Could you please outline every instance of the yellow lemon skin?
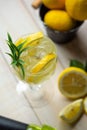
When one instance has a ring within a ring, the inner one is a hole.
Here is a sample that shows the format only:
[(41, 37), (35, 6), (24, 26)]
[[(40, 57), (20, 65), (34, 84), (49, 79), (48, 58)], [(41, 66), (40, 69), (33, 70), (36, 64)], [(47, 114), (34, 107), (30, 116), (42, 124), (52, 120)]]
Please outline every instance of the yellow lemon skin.
[(32, 70), (32, 73), (36, 73), (40, 71), (42, 69), (43, 69), (44, 66), (49, 62), (55, 58), (56, 58), (56, 55), (54, 54), (49, 54), (47, 55), (43, 58), (41, 59), (43, 60), (39, 61), (40, 62), (36, 64)]
[(75, 123), (76, 123), (76, 121), (80, 118), (84, 111), (83, 106), (83, 99), (79, 99), (71, 103), (62, 109), (59, 114), (59, 117), (68, 123), (72, 124)]
[(42, 0), (42, 2), (47, 8), (52, 9), (64, 9), (65, 5), (65, 0)]
[(87, 19), (87, 0), (66, 0), (65, 5), (67, 11), (69, 15), (73, 18), (77, 20), (82, 21)]
[(58, 78), (58, 88), (62, 94), (66, 97), (71, 99), (75, 99), (80, 98), (86, 95), (87, 93), (87, 73), (83, 70), (79, 68), (73, 67), (69, 67), (65, 69), (64, 69), (60, 74)]
[(84, 103), (83, 101), (84, 105), (84, 110), (87, 115), (87, 95), (84, 99)]
[(44, 37), (44, 34), (41, 32), (37, 32), (32, 34), (31, 34), (25, 37), (22, 37), (18, 39), (15, 43), (16, 46), (19, 46), (21, 43), (25, 42), (23, 46), (23, 48), (25, 48), (29, 46), (30, 45), (36, 45), (38, 43), (33, 41), (37, 41), (35, 40), (39, 39)]
[(76, 21), (75, 21), (70, 17), (66, 11), (58, 10), (51, 10), (49, 11), (45, 14), (44, 21), (46, 25), (55, 30), (62, 31), (67, 31), (73, 28), (74, 28), (75, 24), (76, 26)]

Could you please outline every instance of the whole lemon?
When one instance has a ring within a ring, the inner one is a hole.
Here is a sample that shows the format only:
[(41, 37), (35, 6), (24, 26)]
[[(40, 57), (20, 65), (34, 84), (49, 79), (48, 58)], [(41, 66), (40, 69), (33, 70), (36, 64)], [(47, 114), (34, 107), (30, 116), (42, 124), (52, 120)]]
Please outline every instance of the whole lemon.
[(42, 0), (42, 2), (47, 8), (52, 9), (64, 9), (65, 5), (65, 0)]
[(76, 26), (76, 21), (71, 18), (66, 11), (60, 10), (51, 10), (47, 12), (44, 17), (44, 21), (46, 25), (55, 30), (62, 31), (67, 31), (73, 28), (74, 28), (75, 24)]
[(77, 20), (82, 21), (86, 19), (87, 19), (87, 0), (66, 0), (65, 5), (66, 5), (66, 9), (69, 15), (73, 18)]

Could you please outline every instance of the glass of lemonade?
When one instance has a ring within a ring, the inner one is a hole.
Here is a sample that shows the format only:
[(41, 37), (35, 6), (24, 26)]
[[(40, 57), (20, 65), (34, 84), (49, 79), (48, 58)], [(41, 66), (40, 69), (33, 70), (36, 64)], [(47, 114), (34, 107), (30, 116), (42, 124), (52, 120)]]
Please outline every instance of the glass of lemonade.
[[(56, 67), (57, 58), (57, 54), (55, 45), (52, 40), (51, 40), (46, 36), (42, 35), (44, 34), (40, 32), (37, 33), (28, 35), (26, 35), (18, 39), (15, 43), (16, 47), (17, 47), (22, 43), (24, 42), (23, 46), (21, 47), (25, 50), (21, 53), (20, 58), (23, 63), (23, 71), (21, 67), (17, 65), (15, 66), (13, 66), (16, 74), (23, 83), (29, 85), (29, 90), (27, 90), (31, 103), (32, 101), (33, 106), (36, 106), (36, 108), (38, 104), (40, 108), (40, 105), (45, 103), (47, 102), (46, 98), (44, 102), (44, 95), (43, 91), (44, 85), (43, 85), (45, 80), (46, 82), (52, 74), (53, 75), (54, 72)], [(49, 93), (47, 93), (49, 96), (50, 90)]]

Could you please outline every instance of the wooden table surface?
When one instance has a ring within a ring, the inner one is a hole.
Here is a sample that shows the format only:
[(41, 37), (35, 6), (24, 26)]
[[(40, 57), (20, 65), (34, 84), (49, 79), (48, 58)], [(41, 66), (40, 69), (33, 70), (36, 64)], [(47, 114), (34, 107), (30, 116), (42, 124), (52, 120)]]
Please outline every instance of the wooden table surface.
[(39, 31), (44, 31), (42, 32), (46, 33), (44, 28), (40, 20), (38, 12), (38, 9), (36, 10), (32, 8), (31, 4), (33, 0), (0, 0), (0, 115), (14, 119), (20, 121), (27, 123), (32, 123), (40, 125), (43, 124), (47, 124), (57, 128), (59, 130), (87, 130), (87, 122), (86, 124), (87, 119), (87, 115), (84, 114), (75, 126), (72, 127), (67, 124), (61, 120), (58, 116), (58, 114), (63, 107), (70, 103), (70, 101), (63, 96), (61, 94), (58, 89), (57, 80), (58, 76), (63, 69), (69, 66), (70, 59), (76, 59), (85, 62), (87, 59), (87, 22), (85, 21), (83, 25), (80, 28), (75, 39), (71, 42), (69, 44), (61, 45), (60, 45), (56, 43), (55, 44), (57, 48), (58, 60), (58, 64), (55, 73), (51, 79), (51, 83), (50, 84), (50, 80), (48, 84), (50, 88), (49, 91), (50, 92), (52, 88), (54, 91), (53, 96), (49, 103), (46, 105), (40, 108), (34, 108), (30, 102), (28, 97), (29, 97), (28, 93), (24, 92), (20, 94), (17, 92), (16, 87), (18, 82), (12, 72), (10, 66), (10, 60), (6, 53), (8, 50), (6, 43), (7, 36), (7, 32), (9, 32), (13, 38), (14, 40), (21, 36), (22, 35)]

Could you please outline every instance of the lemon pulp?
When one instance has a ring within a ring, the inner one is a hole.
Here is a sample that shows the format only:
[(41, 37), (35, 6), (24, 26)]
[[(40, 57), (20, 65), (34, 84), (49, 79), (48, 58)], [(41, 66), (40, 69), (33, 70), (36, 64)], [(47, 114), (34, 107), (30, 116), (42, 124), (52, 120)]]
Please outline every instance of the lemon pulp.
[(83, 97), (87, 92), (87, 75), (85, 71), (79, 68), (74, 67), (70, 67), (68, 68), (63, 71), (62, 72), (59, 76), (58, 81), (58, 86), (60, 87), (58, 87), (61, 93), (65, 96), (69, 98), (73, 98), (72, 99)]
[(73, 123), (77, 121), (80, 117), (83, 112), (83, 99), (79, 99), (77, 100), (72, 103), (68, 105), (62, 110), (61, 111), (59, 114), (59, 118), (60, 117), (68, 123)]

